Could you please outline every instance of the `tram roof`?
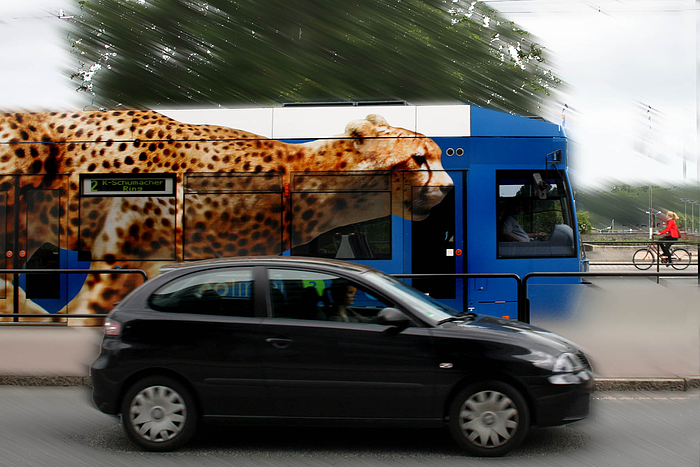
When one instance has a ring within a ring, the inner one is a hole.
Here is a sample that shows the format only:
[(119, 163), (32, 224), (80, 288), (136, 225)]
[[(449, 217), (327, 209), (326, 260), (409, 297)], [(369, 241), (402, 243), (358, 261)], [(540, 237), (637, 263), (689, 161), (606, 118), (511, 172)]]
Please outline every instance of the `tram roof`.
[(336, 136), (342, 132), (349, 121), (365, 118), (368, 114), (378, 114), (384, 117), (391, 126), (400, 127), (432, 137), (565, 137), (564, 131), (561, 126), (538, 119), (523, 117), (467, 105), (350, 105), (346, 106), (305, 106), (235, 109), (194, 109), (156, 110), (165, 115), (184, 123), (199, 124), (210, 124), (239, 129), (274, 139), (313, 139)]

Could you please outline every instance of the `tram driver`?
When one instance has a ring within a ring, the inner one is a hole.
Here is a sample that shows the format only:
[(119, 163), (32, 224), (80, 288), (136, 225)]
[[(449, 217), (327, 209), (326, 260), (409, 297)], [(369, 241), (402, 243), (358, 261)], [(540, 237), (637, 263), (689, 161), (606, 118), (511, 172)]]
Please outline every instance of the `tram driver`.
[(531, 239), (519, 223), (517, 219), (518, 214), (522, 211), (522, 202), (514, 198), (512, 198), (505, 203), (502, 218), (500, 231), (502, 238), (506, 241), (529, 242)]
[(517, 198), (511, 198), (504, 205), (500, 226), (500, 234), (502, 241), (528, 242), (537, 238), (546, 237), (545, 233), (529, 234), (524, 230), (518, 221), (518, 217), (521, 212), (527, 212), (528, 206), (525, 201)]

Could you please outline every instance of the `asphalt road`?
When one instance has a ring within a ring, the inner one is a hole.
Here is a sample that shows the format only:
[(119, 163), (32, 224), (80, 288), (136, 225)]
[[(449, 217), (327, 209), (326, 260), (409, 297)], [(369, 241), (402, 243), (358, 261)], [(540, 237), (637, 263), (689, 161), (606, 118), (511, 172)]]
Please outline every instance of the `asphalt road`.
[(678, 467), (697, 467), (700, 463), (700, 392), (599, 392), (594, 395), (593, 413), (590, 419), (565, 427), (532, 430), (522, 447), (507, 457), (498, 459), (467, 458), (454, 446), (444, 430), (266, 428), (209, 427), (186, 448), (176, 453), (158, 454), (142, 452), (127, 440), (116, 418), (101, 414), (90, 403), (88, 390), (84, 388), (34, 388), (0, 387), (0, 466), (141, 466), (311, 466), (374, 466), (516, 466), (520, 467), (541, 466), (573, 467), (612, 466), (657, 467), (663, 465)]

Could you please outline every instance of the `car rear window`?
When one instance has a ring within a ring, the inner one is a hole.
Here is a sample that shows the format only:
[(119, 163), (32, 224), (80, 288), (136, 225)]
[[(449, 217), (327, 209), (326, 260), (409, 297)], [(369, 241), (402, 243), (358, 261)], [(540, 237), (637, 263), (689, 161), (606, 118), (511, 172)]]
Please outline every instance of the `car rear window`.
[(247, 268), (223, 268), (211, 271), (196, 272), (176, 279), (162, 287), (152, 294), (149, 300), (150, 307), (158, 311), (169, 312), (230, 316), (254, 317), (253, 285), (252, 270)]

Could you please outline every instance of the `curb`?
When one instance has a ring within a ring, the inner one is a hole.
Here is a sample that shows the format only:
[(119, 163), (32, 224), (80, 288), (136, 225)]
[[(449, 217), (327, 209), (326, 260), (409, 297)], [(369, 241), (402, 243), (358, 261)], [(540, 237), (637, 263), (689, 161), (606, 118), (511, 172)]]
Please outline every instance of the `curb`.
[[(612, 378), (600, 377), (595, 379), (595, 391), (688, 391), (700, 388), (700, 376), (685, 378)], [(0, 386), (37, 387), (67, 387), (90, 386), (90, 376), (38, 376), (16, 375), (0, 375)]]
[(0, 375), (0, 386), (19, 386), (26, 387), (49, 386), (59, 386), (63, 387), (78, 386), (90, 386), (90, 376), (39, 376), (17, 375)]
[(599, 377), (595, 379), (595, 391), (687, 391), (700, 388), (700, 377), (678, 378), (609, 378)]

